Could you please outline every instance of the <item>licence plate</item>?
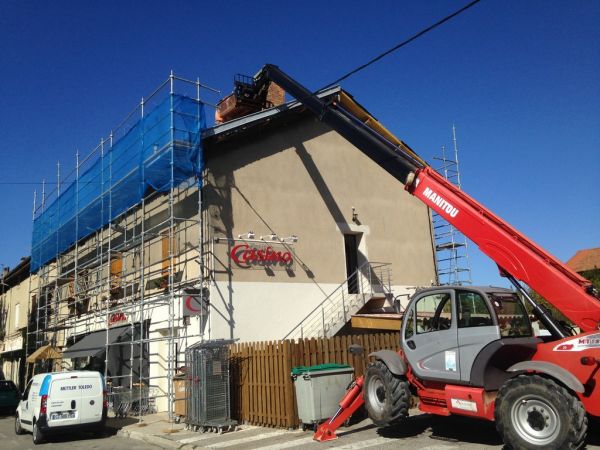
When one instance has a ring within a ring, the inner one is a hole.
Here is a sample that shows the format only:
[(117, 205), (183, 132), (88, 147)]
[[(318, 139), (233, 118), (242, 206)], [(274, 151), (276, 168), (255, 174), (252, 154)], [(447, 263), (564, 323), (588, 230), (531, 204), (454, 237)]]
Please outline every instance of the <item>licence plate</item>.
[(53, 413), (50, 415), (50, 419), (52, 420), (71, 419), (75, 418), (75, 412), (73, 411), (68, 411), (64, 412), (59, 412)]

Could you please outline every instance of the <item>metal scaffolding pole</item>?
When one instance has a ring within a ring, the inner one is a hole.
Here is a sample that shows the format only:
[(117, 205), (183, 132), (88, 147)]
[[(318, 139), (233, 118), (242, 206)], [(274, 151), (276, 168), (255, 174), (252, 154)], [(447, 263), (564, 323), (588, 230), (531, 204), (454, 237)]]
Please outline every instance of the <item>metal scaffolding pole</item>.
[[(170, 101), (170, 129), (171, 137), (170, 141), (171, 145), (170, 152), (170, 175), (169, 198), (169, 242), (168, 246), (169, 252), (169, 284), (168, 288), (169, 296), (169, 306), (168, 310), (169, 318), (169, 337), (174, 338), (174, 304), (173, 306), (174, 296), (173, 286), (174, 278), (173, 250), (174, 227), (173, 195), (174, 185), (174, 150), (175, 146), (174, 137), (174, 74), (171, 70), (170, 79), (170, 91), (169, 95)], [(168, 405), (168, 417), (172, 424), (174, 419), (173, 406), (174, 397), (173, 388), (173, 372), (174, 358), (173, 351), (174, 343), (172, 339), (168, 344), (167, 379)]]
[[(53, 331), (53, 343), (61, 345), (57, 339), (78, 339), (93, 332), (104, 331), (104, 374), (114, 406), (116, 394), (111, 388), (122, 387), (139, 400), (140, 421), (148, 410), (149, 398), (166, 398), (169, 419), (174, 419), (174, 393), (173, 380), (182, 343), (186, 346), (188, 337), (204, 339), (202, 331), (190, 335), (185, 328), (179, 332), (176, 314), (182, 288), (201, 285), (209, 277), (204, 258), (204, 235), (202, 209), (202, 172), (197, 176), (197, 183), (175, 179), (177, 154), (182, 143), (176, 140), (179, 130), (175, 115), (185, 113), (175, 110), (175, 82), (183, 81), (195, 87), (196, 95), (186, 98), (198, 104), (197, 112), (187, 109), (187, 118), (201, 123), (200, 82), (176, 78), (172, 71), (169, 77), (150, 97), (140, 101), (140, 124), (148, 117), (148, 100), (162, 90), (169, 95), (169, 143), (162, 147), (165, 162), (169, 159), (168, 185), (148, 195), (142, 191), (138, 204), (124, 207), (114, 185), (141, 175), (141, 183), (145, 182), (145, 160), (138, 166), (141, 173), (121, 175), (123, 163), (120, 151), (114, 149), (120, 141), (117, 136), (125, 135), (132, 129), (125, 124), (134, 117), (135, 110), (89, 155), (82, 159), (79, 150), (76, 154), (75, 179), (67, 175), (69, 194), (74, 194), (74, 205), (66, 202), (62, 206), (60, 162), (57, 166), (56, 208), (64, 208), (65, 214), (74, 208), (74, 215), (64, 219), (73, 220), (75, 237), (72, 248), (64, 250), (63, 219), (54, 217), (45, 226), (49, 231), (49, 248), (39, 247), (41, 261), (54, 251), (54, 238), (56, 242), (55, 258), (37, 268), (37, 283), (30, 276), (30, 301), (37, 320), (28, 325), (27, 347), (35, 335), (37, 347), (44, 344), (46, 333)], [(127, 312), (129, 340), (123, 335), (114, 342), (114, 334), (109, 333), (111, 318)], [(166, 374), (148, 360), (150, 346), (167, 344)], [(197, 251), (178, 245), (180, 234), (197, 228), (199, 233)], [(99, 199), (99, 222), (88, 222), (86, 204), (90, 191), (96, 196), (92, 201)], [(197, 213), (195, 207), (182, 213), (175, 207), (183, 198), (194, 194), (196, 188), (198, 195)], [(148, 130), (140, 127), (141, 133), (133, 145), (141, 145), (141, 151), (159, 139)], [(129, 350), (128, 367), (112, 369), (114, 352)], [(85, 164), (97, 150), (101, 170), (90, 178)], [(37, 193), (34, 193), (33, 219), (46, 208), (45, 180), (42, 187), (41, 209), (37, 204)], [(188, 274), (187, 261), (199, 261), (200, 275)], [(168, 254), (157, 260), (156, 249), (162, 247)], [(192, 129), (189, 144), (194, 146), (191, 135), (201, 139), (198, 129)], [(90, 223), (100, 223), (96, 229), (86, 229)], [(88, 185), (99, 181), (100, 190)], [(166, 281), (165, 286), (157, 287), (156, 281)], [(33, 304), (33, 293), (37, 295), (37, 305)], [(161, 395), (151, 394), (153, 388)], [(156, 291), (165, 288), (161, 295)], [(161, 336), (158, 330), (167, 331)], [(148, 325), (151, 317), (153, 328)]]
[[(468, 241), (464, 235), (437, 213), (433, 213), (432, 218), (434, 233), (436, 253), (436, 264), (439, 283), (443, 285), (452, 284), (462, 285), (472, 283), (470, 266), (468, 256)], [(436, 170), (449, 182), (461, 189), (460, 170), (458, 160), (458, 149), (456, 137), (456, 129), (453, 124), (452, 135), (454, 150), (454, 157), (447, 157), (445, 145), (441, 147), (441, 157), (434, 157), (434, 159), (440, 161), (442, 165)]]

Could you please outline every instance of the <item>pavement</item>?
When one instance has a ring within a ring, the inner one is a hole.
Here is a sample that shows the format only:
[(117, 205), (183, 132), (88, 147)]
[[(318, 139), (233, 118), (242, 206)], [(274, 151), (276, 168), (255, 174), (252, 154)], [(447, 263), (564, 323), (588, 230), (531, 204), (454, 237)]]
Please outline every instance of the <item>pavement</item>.
[[(322, 443), (314, 441), (312, 431), (289, 430), (243, 425), (232, 431), (221, 434), (208, 432), (203, 433), (186, 430), (185, 425), (169, 423), (166, 414), (147, 415), (142, 422), (123, 426), (116, 435), (140, 441), (165, 449), (188, 450), (222, 449), (235, 450), (247, 449), (258, 450), (300, 449), (313, 450), (334, 448), (349, 450), (372, 449), (384, 450), (401, 449), (443, 450), (459, 450), (502, 449), (503, 445), (493, 423), (464, 417), (439, 417), (421, 413), (415, 409), (407, 420), (398, 426), (379, 429), (368, 419), (362, 420), (345, 428), (341, 428), (338, 433), (339, 439)], [(600, 449), (600, 427), (596, 424), (590, 424), (587, 449)]]

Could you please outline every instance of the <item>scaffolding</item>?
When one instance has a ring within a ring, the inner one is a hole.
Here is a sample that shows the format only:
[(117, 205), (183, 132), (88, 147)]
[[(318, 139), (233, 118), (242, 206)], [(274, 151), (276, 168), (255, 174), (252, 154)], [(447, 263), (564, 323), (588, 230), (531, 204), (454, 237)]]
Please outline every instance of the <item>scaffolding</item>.
[[(434, 232), (438, 281), (439, 285), (463, 285), (472, 283), (470, 265), (468, 253), (468, 240), (462, 233), (437, 213), (433, 212), (432, 219)], [(458, 154), (458, 149), (455, 126), (452, 127), (453, 151), (453, 158), (447, 156), (445, 146), (441, 147), (442, 158), (434, 156), (434, 160), (440, 161), (440, 167), (435, 169), (449, 182), (461, 189), (461, 183)]]
[[(209, 278), (203, 255), (207, 246), (202, 204), (203, 166), (201, 134), (205, 127), (204, 102), (201, 98), (202, 90), (217, 91), (198, 82), (171, 75), (145, 99), (85, 158), (76, 153), (75, 170), (63, 177), (58, 163), (56, 189), (46, 192), (46, 181), (42, 183), (41, 202), (34, 191), (32, 254), (30, 284), (30, 318), (27, 331), (27, 355), (45, 345), (67, 349), (88, 336), (101, 333), (104, 349), (89, 357), (87, 368), (104, 371), (110, 401), (116, 413), (135, 412), (141, 416), (157, 407), (156, 402), (164, 400), (169, 414), (172, 419), (175, 399), (173, 381), (188, 344), (204, 339), (203, 318), (183, 317), (181, 304), (189, 289), (199, 290)], [(69, 363), (64, 359), (49, 365), (38, 363), (38, 370), (80, 369), (84, 362), (77, 358)]]

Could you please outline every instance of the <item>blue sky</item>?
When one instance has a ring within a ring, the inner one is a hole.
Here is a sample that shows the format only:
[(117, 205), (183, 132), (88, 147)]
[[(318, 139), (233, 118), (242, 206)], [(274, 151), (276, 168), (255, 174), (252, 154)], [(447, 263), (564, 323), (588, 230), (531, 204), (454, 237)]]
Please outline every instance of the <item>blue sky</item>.
[[(58, 159), (66, 170), (74, 168), (76, 148), (85, 155), (141, 100), (174, 70), (177, 75), (195, 79), (228, 93), (236, 73), (254, 74), (265, 62), (274, 63), (311, 89), (319, 88), (466, 3), (457, 1), (372, 1), (366, 9), (364, 1), (229, 1), (217, 2), (167, 1), (40, 2), (5, 0), (0, 3), (0, 183), (2, 218), (0, 222), (0, 264), (14, 266), (30, 249), (32, 194), (43, 178), (55, 182)], [(600, 202), (598, 198), (600, 150), (600, 1), (510, 1), (484, 0), (466, 13), (341, 84), (391, 130), (429, 161), (439, 154), (441, 144), (451, 145), (451, 124), (457, 124), (463, 189), (561, 260), (566, 260), (579, 249), (600, 246)], [(506, 284), (497, 278), (494, 264), (472, 249), (471, 261), (474, 280), (482, 284)]]

